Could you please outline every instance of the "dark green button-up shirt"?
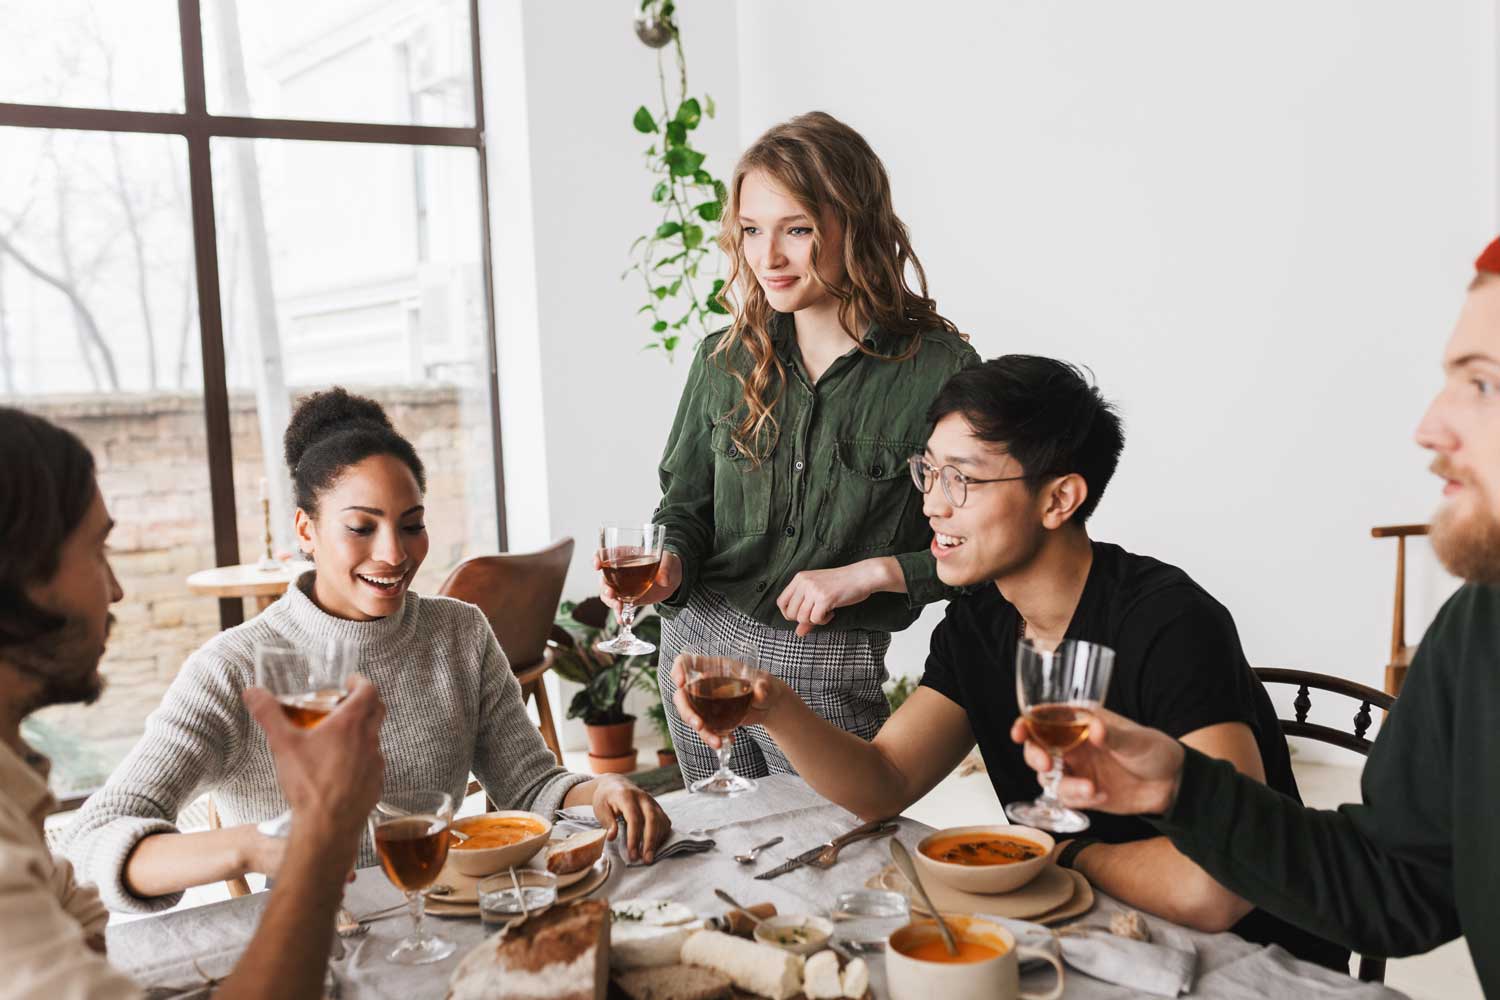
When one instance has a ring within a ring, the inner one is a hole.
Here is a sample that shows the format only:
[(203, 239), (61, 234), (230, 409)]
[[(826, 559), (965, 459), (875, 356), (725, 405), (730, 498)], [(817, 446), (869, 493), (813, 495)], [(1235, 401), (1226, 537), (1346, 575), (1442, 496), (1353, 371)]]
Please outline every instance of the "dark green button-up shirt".
[[(697, 585), (724, 596), (734, 608), (774, 628), (793, 629), (775, 604), (796, 572), (842, 566), (872, 557), (896, 556), (905, 577), (907, 594), (876, 593), (862, 603), (837, 610), (829, 628), (895, 631), (911, 625), (923, 606), (950, 594), (937, 578), (929, 528), (908, 471), (907, 457), (923, 451), (929, 431), (925, 411), (949, 376), (980, 361), (974, 349), (958, 335), (943, 331), (923, 334), (920, 350), (908, 361), (887, 361), (856, 351), (834, 361), (815, 384), (807, 375), (789, 317), (779, 316), (773, 326), (775, 345), (789, 378), (773, 411), (779, 427), (768, 455), (757, 465), (732, 442), (732, 431), (743, 416), (742, 389), (729, 369), (748, 370), (748, 356), (739, 350), (713, 357), (724, 332), (707, 337), (697, 350), (659, 470), (663, 498), (653, 520), (666, 527), (666, 545), (683, 563), (683, 586), (660, 608), (669, 616), (682, 607)], [(864, 342), (882, 355), (901, 354), (909, 341), (873, 327)]]

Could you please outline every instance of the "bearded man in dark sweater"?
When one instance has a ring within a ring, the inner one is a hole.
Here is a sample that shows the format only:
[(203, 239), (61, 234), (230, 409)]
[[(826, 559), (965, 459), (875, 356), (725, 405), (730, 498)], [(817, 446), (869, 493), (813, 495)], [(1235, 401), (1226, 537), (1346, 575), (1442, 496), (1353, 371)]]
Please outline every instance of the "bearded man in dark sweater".
[[(1149, 816), (1175, 847), (1236, 894), (1288, 922), (1360, 952), (1392, 956), (1418, 954), (1464, 934), (1486, 996), (1500, 997), (1500, 239), (1479, 256), (1476, 275), (1442, 361), (1446, 381), (1416, 431), (1416, 441), (1436, 454), (1431, 468), (1443, 481), (1443, 498), (1429, 535), (1440, 560), (1467, 583), (1444, 605), (1422, 640), (1397, 703), (1387, 719), (1362, 775), (1362, 803), (1314, 811), (1157, 731), (1100, 709), (1086, 742), (1068, 755), (1060, 798), (1072, 807)], [(1039, 771), (1050, 766), (1045, 752), (1028, 742), (1025, 759)], [(1023, 726), (1011, 731), (1016, 743), (1026, 740)]]

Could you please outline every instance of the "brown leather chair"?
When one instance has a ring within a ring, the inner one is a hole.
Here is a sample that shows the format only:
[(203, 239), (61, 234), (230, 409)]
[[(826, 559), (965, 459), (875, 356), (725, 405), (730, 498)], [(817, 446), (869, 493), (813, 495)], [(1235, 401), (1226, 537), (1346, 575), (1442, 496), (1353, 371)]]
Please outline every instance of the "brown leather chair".
[[(1265, 684), (1278, 683), (1295, 684), (1299, 691), (1293, 705), (1296, 717), (1292, 720), (1278, 719), (1283, 735), (1300, 737), (1330, 744), (1367, 756), (1374, 743), (1365, 736), (1372, 723), (1371, 706), (1388, 712), (1396, 700), (1394, 696), (1347, 679), (1301, 670), (1265, 667), (1255, 669), (1255, 674)], [(1346, 696), (1361, 703), (1352, 721), (1352, 733), (1306, 720), (1311, 706), (1310, 688)], [(1383, 982), (1386, 964), (1386, 958), (1360, 955), (1357, 978), (1367, 982)]]
[(553, 655), (548, 643), (574, 548), (573, 538), (565, 538), (536, 553), (510, 553), (469, 558), (453, 569), (437, 593), (474, 604), (485, 614), (521, 686), (523, 700), (535, 698), (542, 738), (560, 763), (562, 756), (543, 677), (552, 664)]
[(1407, 644), (1404, 636), (1405, 614), (1405, 592), (1406, 538), (1416, 536), (1427, 536), (1429, 529), (1428, 524), (1412, 525), (1378, 526), (1370, 530), (1373, 538), (1397, 538), (1397, 555), (1390, 659), (1385, 670), (1385, 690), (1392, 696), (1399, 695), (1416, 646)]

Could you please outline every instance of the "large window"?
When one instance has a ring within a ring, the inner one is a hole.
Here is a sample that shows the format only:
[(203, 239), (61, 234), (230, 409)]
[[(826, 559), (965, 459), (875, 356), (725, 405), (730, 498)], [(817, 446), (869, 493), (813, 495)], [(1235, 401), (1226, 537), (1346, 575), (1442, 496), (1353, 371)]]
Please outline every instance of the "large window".
[(0, 0), (0, 400), (46, 416), (77, 432), (96, 454), (102, 489), (117, 521), (112, 557), (126, 594), (103, 667), (110, 684), (99, 706), (50, 708), (27, 721), (27, 735), (55, 759), (54, 785), (65, 795), (94, 788), (129, 748), (188, 654), (219, 629), (239, 623), (254, 606), (191, 594), (185, 580), (196, 570), (256, 561), (264, 549), (259, 482), (268, 484), (275, 549), (291, 550), (289, 483), (280, 455), (280, 437), (297, 395), (337, 383), (379, 399), (428, 464), (431, 552), (415, 588), (430, 593), (460, 558), (505, 547), (477, 46), (473, 0), (135, 0)]

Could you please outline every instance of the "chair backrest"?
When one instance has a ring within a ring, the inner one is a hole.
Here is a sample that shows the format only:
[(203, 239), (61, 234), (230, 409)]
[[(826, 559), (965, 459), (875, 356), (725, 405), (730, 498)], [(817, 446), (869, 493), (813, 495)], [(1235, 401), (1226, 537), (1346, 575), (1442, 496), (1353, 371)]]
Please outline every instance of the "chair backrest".
[[(1255, 668), (1255, 673), (1262, 683), (1284, 683), (1297, 685), (1298, 693), (1293, 706), (1297, 717), (1293, 720), (1278, 719), (1284, 735), (1302, 737), (1338, 746), (1367, 756), (1373, 744), (1365, 735), (1372, 723), (1371, 706), (1388, 712), (1396, 700), (1394, 696), (1359, 683), (1328, 675), (1294, 669), (1274, 668)], [(1311, 708), (1311, 688), (1351, 697), (1361, 703), (1353, 719), (1353, 734), (1305, 720)], [(1357, 975), (1359, 980), (1367, 982), (1383, 982), (1387, 959), (1379, 956), (1360, 955)]]
[(473, 557), (455, 566), (437, 593), (476, 604), (486, 616), (514, 670), (521, 670), (543, 659), (575, 546), (572, 538), (564, 538), (545, 549), (533, 553), (505, 554)]
[[(1373, 744), (1365, 735), (1372, 723), (1371, 706), (1388, 711), (1396, 700), (1394, 696), (1347, 679), (1302, 670), (1264, 667), (1255, 669), (1255, 674), (1264, 683), (1282, 683), (1298, 685), (1298, 693), (1293, 705), (1296, 715), (1294, 720), (1278, 719), (1284, 735), (1302, 737), (1338, 746), (1364, 755), (1368, 754)], [(1306, 721), (1311, 705), (1310, 689), (1326, 691), (1349, 697), (1360, 702), (1360, 708), (1353, 718), (1353, 733)]]

